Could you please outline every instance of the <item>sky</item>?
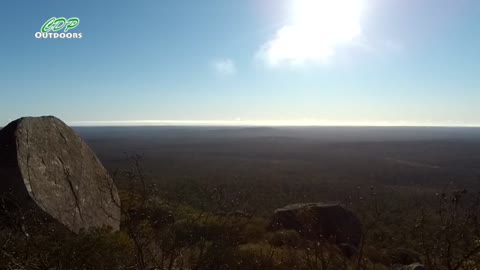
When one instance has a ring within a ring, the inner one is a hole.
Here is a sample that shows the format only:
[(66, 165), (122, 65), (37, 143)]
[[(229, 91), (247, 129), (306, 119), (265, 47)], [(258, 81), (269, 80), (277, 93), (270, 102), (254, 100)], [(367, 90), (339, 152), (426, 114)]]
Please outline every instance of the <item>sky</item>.
[[(65, 1), (7, 0), (0, 3), (0, 21), (2, 28), (0, 47), (0, 126), (23, 116), (55, 115), (71, 125), (105, 125), (167, 124), (203, 125), (388, 125), (480, 126), (480, 0), (223, 0)], [(68, 32), (83, 34), (81, 39), (39, 39), (34, 36), (51, 17), (80, 18), (80, 24)]]

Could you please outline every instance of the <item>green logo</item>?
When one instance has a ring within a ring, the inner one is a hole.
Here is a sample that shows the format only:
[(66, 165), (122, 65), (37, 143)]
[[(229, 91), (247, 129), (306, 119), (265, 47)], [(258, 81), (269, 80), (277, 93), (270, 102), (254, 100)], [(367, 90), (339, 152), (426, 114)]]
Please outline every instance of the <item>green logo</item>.
[(63, 29), (64, 29), (64, 32), (68, 32), (70, 30), (75, 28), (79, 25), (80, 21), (80, 19), (76, 17), (69, 18), (68, 21), (66, 18), (62, 17), (56, 18), (57, 17), (52, 17), (44, 23), (41, 29), (42, 34), (43, 33), (47, 33), (52, 31), (55, 32), (59, 31)]

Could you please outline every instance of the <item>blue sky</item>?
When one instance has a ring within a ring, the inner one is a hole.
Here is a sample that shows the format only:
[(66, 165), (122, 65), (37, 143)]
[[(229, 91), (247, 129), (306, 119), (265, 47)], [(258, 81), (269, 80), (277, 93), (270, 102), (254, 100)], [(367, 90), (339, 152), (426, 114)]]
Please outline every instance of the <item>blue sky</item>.
[[(88, 124), (133, 124), (137, 123), (200, 124), (379, 125), (480, 125), (480, 1), (472, 0), (208, 0), (118, 1), (19, 1), (3, 1), (0, 5), (0, 21), (2, 28), (0, 47), (0, 126), (21, 116), (54, 115), (73, 125)], [(35, 34), (50, 17), (79, 17), (80, 25), (69, 32), (82, 32), (83, 39), (36, 39)]]

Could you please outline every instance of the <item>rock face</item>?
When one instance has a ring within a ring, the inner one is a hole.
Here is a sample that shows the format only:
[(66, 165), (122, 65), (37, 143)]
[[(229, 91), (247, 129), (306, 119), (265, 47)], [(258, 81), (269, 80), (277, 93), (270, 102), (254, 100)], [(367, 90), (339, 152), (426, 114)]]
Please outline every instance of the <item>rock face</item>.
[(358, 248), (360, 243), (362, 234), (362, 227), (360, 222), (356, 216), (350, 211), (338, 204), (311, 203), (313, 204), (293, 204), (276, 210), (272, 219), (271, 228), (275, 230), (288, 229), (292, 229), (298, 231), (304, 238), (312, 240), (327, 239), (332, 240), (338, 244), (348, 244)]
[(119, 230), (120, 216), (119, 199), (116, 187), (106, 170), (90, 148), (67, 125), (57, 118), (51, 116), (47, 117), (32, 117), (22, 118), (12, 122), (0, 131), (0, 193), (4, 196), (8, 196), (14, 199), (20, 206), (38, 209), (43, 211), (67, 227), (72, 231), (77, 233), (83, 228), (109, 226), (115, 230)]

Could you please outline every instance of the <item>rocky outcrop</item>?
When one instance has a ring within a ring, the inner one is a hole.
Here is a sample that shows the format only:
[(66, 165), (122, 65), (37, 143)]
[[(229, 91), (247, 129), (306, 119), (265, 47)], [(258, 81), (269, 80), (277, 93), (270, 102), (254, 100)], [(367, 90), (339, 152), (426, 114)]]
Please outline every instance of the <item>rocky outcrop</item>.
[(338, 204), (313, 203), (309, 204), (293, 204), (276, 210), (272, 218), (271, 227), (273, 230), (292, 229), (297, 231), (303, 237), (310, 240), (328, 239), (338, 244), (346, 244), (358, 247), (360, 243), (362, 235), (362, 227), (358, 218), (349, 210)]
[(106, 170), (92, 151), (71, 128), (56, 117), (29, 117), (19, 119), (11, 123), (0, 131), (0, 194), (14, 199), (16, 203), (23, 207), (38, 209), (46, 213), (75, 233), (82, 229), (92, 227), (110, 226), (115, 230), (119, 229), (120, 217), (119, 199), (116, 187)]

